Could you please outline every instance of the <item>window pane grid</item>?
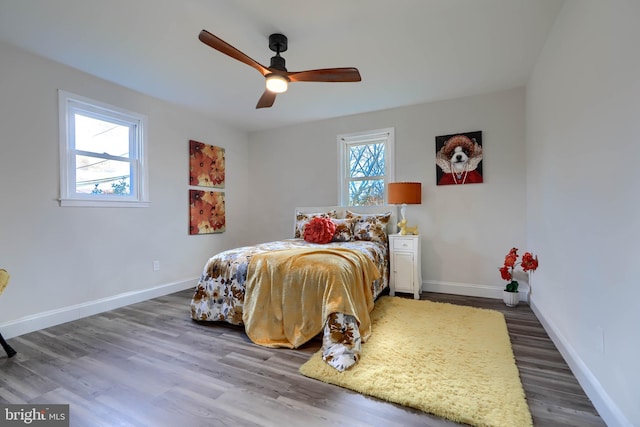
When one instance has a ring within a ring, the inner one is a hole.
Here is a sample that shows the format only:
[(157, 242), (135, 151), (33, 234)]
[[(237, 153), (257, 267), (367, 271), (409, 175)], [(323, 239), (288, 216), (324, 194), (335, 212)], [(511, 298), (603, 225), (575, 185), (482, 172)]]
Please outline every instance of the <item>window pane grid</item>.
[(76, 155), (76, 181), (75, 189), (76, 193), (110, 196), (131, 196), (130, 183), (130, 179), (132, 170), (130, 161), (120, 161), (108, 160), (97, 157), (82, 156)]
[(338, 135), (340, 172), (339, 183), (340, 204), (350, 206), (383, 205), (386, 201), (386, 184), (394, 179), (393, 151), (394, 143), (394, 128), (387, 128), (363, 132)]
[(106, 120), (89, 117), (76, 113), (74, 118), (75, 130), (75, 149), (97, 153), (103, 153), (118, 157), (129, 157), (131, 145), (131, 140), (130, 135), (131, 131), (130, 126), (125, 126)]
[(375, 143), (377, 144), (353, 145), (349, 145), (349, 166), (350, 164), (349, 176), (353, 178), (356, 177), (383, 176), (385, 173), (384, 143)]
[(91, 199), (98, 201), (92, 206), (104, 206), (110, 201), (115, 201), (120, 206), (147, 206), (147, 174), (145, 170), (145, 140), (143, 132), (146, 118), (138, 114), (59, 90), (61, 134), (61, 205), (71, 206), (92, 205)]
[(384, 203), (385, 148), (385, 144), (381, 142), (377, 141), (373, 143), (348, 144), (349, 154), (348, 195), (348, 204), (354, 206), (380, 205)]
[(364, 181), (351, 181), (349, 184), (349, 197), (350, 205), (355, 206), (362, 206), (379, 205), (383, 204), (384, 198), (384, 180), (366, 180)]
[(121, 156), (113, 156), (105, 153), (101, 153), (89, 151), (79, 150), (72, 150), (72, 153), (75, 155), (87, 156), (99, 158), (107, 160), (125, 161), (129, 162), (134, 161), (125, 155), (125, 157)]
[(123, 126), (101, 118), (88, 117), (77, 112), (74, 116), (75, 132), (75, 193), (85, 195), (131, 197), (131, 178), (132, 170), (128, 159), (132, 140), (129, 126)]
[(362, 181), (374, 179), (384, 179), (384, 176), (366, 176), (364, 177), (350, 178), (349, 181)]

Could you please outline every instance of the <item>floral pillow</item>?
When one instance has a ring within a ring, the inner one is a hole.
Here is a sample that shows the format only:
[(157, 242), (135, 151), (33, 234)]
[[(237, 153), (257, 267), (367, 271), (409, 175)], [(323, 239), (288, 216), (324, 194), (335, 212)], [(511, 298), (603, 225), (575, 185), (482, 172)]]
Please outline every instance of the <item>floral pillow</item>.
[(387, 224), (391, 216), (391, 211), (383, 214), (361, 214), (352, 212), (347, 209), (346, 218), (351, 218), (355, 219), (354, 230), (354, 240), (377, 241), (387, 243), (388, 239), (386, 230)]
[(354, 225), (355, 221), (354, 217), (349, 219), (332, 219), (331, 221), (335, 224), (336, 228), (332, 240), (334, 242), (348, 242), (354, 240)]
[(336, 227), (330, 218), (315, 217), (308, 221), (304, 228), (304, 240), (308, 242), (325, 244), (331, 241), (336, 229)]
[(315, 217), (330, 218), (337, 219), (337, 214), (336, 210), (332, 210), (327, 212), (313, 213), (303, 213), (299, 211), (296, 214), (295, 234), (294, 235), (295, 238), (303, 238), (304, 234), (304, 228), (307, 223), (310, 220)]

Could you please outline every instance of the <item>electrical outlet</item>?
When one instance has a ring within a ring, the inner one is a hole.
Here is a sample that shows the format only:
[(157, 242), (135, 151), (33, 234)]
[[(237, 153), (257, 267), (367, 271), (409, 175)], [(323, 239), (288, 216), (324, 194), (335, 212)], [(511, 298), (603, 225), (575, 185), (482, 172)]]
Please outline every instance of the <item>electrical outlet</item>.
[(153, 263), (153, 271), (157, 271), (160, 270), (160, 261), (158, 260), (154, 260)]

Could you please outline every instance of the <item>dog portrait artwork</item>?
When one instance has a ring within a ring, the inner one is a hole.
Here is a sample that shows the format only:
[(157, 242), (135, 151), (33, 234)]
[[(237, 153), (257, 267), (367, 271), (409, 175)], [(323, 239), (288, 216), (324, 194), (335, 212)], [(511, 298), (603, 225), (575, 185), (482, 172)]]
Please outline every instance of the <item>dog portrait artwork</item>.
[(483, 183), (482, 166), (482, 161), (483, 157), (482, 148), (482, 131), (471, 132), (439, 136), (436, 136), (436, 161), (437, 185), (451, 185)]

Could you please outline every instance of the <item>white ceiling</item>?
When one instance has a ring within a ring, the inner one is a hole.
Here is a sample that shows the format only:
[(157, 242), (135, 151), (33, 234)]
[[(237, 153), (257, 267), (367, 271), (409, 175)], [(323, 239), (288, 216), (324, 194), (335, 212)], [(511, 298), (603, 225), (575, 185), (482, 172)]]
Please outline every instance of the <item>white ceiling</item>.
[[(0, 40), (140, 92), (205, 113), (241, 129), (252, 131), (309, 121), (483, 93), (520, 86), (525, 84), (563, 0), (327, 0), (319, 1), (281, 0), (0, 0)], [(339, 67), (357, 67), (362, 75), (362, 83), (293, 83), (286, 94), (278, 95), (273, 108), (256, 110), (255, 106), (264, 89), (264, 79), (256, 70), (224, 55), (200, 42), (197, 37), (201, 29), (206, 29), (267, 67), (273, 53), (268, 47), (268, 35), (279, 31), (289, 38), (289, 49), (283, 54), (289, 71)]]

